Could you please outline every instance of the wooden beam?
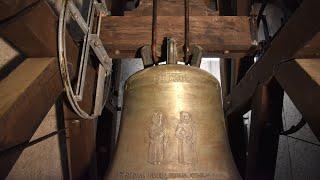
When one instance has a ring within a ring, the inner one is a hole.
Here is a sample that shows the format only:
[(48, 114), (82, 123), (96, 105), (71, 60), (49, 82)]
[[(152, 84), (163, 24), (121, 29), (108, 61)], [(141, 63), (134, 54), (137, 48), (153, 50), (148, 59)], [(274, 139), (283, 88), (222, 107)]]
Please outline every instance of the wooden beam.
[(275, 76), (279, 82), (282, 87), (286, 92), (294, 103), (295, 105), (302, 114), (303, 117), (308, 123), (313, 132), (320, 141), (320, 113), (319, 109), (320, 105), (320, 59), (299, 59), (281, 64), (278, 69)]
[(279, 134), (282, 129), (282, 117), (283, 95), (283, 91), (277, 82), (274, 79), (266, 85), (262, 84), (257, 89), (252, 102), (252, 109), (250, 126), (250, 130), (249, 141), (247, 149), (246, 174), (245, 180), (254, 180), (258, 179), (263, 180), (274, 179), (278, 148)]
[[(70, 178), (73, 179), (97, 179), (97, 172), (96, 149), (96, 133), (97, 119), (93, 120), (83, 119), (78, 116), (70, 107), (70, 105), (66, 102), (63, 107), (64, 115), (65, 127), (67, 127), (67, 140), (66, 138), (68, 155), (69, 170)], [(93, 105), (95, 94), (96, 71), (92, 66), (88, 66), (87, 73), (86, 81), (86, 85), (84, 88), (84, 93), (83, 100), (79, 104), (86, 112), (91, 113), (93, 109)]]
[[(211, 16), (190, 16), (190, 44), (193, 45), (197, 44), (203, 47), (206, 56), (217, 56), (222, 57), (237, 56), (235, 57), (243, 56), (248, 52), (251, 46), (251, 40), (249, 20), (248, 17), (233, 17)], [(143, 46), (151, 43), (151, 24), (152, 18), (149, 16), (143, 16), (137, 17), (133, 16), (129, 17), (121, 17), (107, 17), (102, 20), (101, 38), (109, 54), (113, 58), (131, 58), (135, 57), (137, 50)], [(184, 44), (184, 17), (180, 16), (159, 16), (158, 21), (158, 35), (157, 39), (158, 49), (158, 55), (160, 55), (161, 44), (162, 44), (164, 37), (172, 37), (177, 41), (177, 45), (182, 51), (182, 47)]]
[[(162, 0), (158, 1), (158, 15), (161, 16), (184, 16), (184, 0)], [(212, 10), (212, 6), (213, 0), (201, 0), (203, 1), (195, 0), (191, 0), (189, 1), (190, 11), (190, 16), (207, 16), (218, 15), (218, 12), (213, 9)], [(125, 16), (151, 16), (152, 14), (152, 7), (153, 5), (152, 0), (140, 0), (139, 6), (135, 9), (131, 11), (127, 11), (125, 12)]]
[[(21, 51), (27, 57), (57, 57), (57, 37), (58, 17), (54, 13), (46, 1), (40, 1), (40, 2), (32, 6), (32, 8), (23, 14), (11, 19), (3, 24), (0, 25), (0, 35), (3, 37)], [(76, 63), (78, 56), (78, 47), (77, 47), (68, 33), (66, 33), (67, 56), (71, 62)], [(21, 0), (17, 1), (14, 1), (18, 4), (23, 4)], [(0, 9), (4, 8), (1, 3), (0, 5)]]
[[(16, 92), (21, 93), (16, 101), (8, 112), (9, 114), (1, 116), (0, 118), (11, 118), (2, 122), (0, 129), (0, 146), (2, 150), (29, 140), (41, 122), (43, 118), (63, 90), (60, 74), (57, 64), (57, 59), (51, 60), (48, 68), (42, 73), (32, 82), (22, 80), (26, 78), (32, 78), (34, 73), (38, 72), (36, 68), (38, 64), (47, 63), (47, 58), (40, 58), (35, 62), (28, 59), (19, 66), (16, 70), (25, 67), (26, 62), (29, 69), (22, 71), (26, 73), (22, 77), (15, 79), (4, 80), (0, 82), (1, 84), (5, 81), (9, 84), (11, 83), (13, 87), (18, 88), (26, 83), (32, 83), (29, 87)], [(11, 18), (0, 25), (0, 35), (13, 44), (18, 49), (23, 52), (25, 57), (44, 57), (57, 56), (57, 27), (58, 19), (45, 0), (24, 8), (28, 9)], [(74, 77), (76, 72), (79, 50), (67, 32), (66, 34), (67, 57), (70, 63), (71, 76)], [(2, 157), (0, 161), (0, 179), (5, 178), (20, 155), (22, 151), (18, 151), (9, 155)], [(23, 4), (22, 0), (15, 1), (16, 4)], [(0, 9), (4, 8), (3, 4), (0, 4)], [(12, 88), (10, 93), (15, 93)], [(10, 73), (8, 77), (13, 77)], [(22, 83), (18, 81), (23, 81)]]
[(227, 97), (230, 93), (231, 77), (231, 63), (232, 59), (220, 59), (219, 63), (220, 65), (220, 72), (221, 82), (222, 96), (223, 98)]
[(39, 2), (39, 0), (27, 0), (21, 1), (23, 0), (16, 1), (18, 0), (12, 1), (4, 0), (0, 0), (0, 21), (4, 21), (22, 11), (26, 8), (35, 3)]
[[(49, 110), (55, 102), (57, 98), (62, 92), (63, 88), (56, 58), (31, 58), (26, 60), (4, 79), (0, 83), (0, 150), (6, 149), (21, 143), (27, 142), (32, 136)], [(0, 179), (5, 178), (21, 152), (19, 152), (0, 157)]]
[(318, 32), (317, 35), (302, 48), (293, 56), (298, 59), (313, 58), (320, 58), (320, 32)]
[[(261, 59), (254, 64), (252, 68), (248, 71), (246, 75), (235, 88), (231, 95), (224, 99), (226, 106), (224, 107), (227, 112), (227, 116), (233, 113), (236, 113), (240, 111), (245, 112), (249, 109), (243, 108), (247, 106), (257, 87), (259, 83), (267, 82), (273, 75), (276, 66), (282, 62), (292, 58), (299, 49), (300, 49), (316, 35), (320, 30), (320, 24), (316, 22), (320, 17), (319, 11), (316, 7), (320, 6), (320, 1), (308, 0), (304, 0), (300, 6), (292, 16), (286, 24), (276, 36), (271, 43), (271, 45)], [(294, 36), (296, 38), (291, 38), (298, 33), (300, 36)]]

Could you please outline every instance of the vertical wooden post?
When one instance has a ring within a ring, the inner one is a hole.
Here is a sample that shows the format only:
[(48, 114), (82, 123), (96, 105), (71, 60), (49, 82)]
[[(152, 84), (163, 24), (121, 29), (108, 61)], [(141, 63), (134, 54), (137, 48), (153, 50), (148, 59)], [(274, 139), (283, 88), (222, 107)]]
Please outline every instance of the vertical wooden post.
[[(74, 113), (68, 104), (64, 104), (64, 113), (65, 125), (67, 129), (67, 144), (69, 167), (69, 173), (71, 179), (97, 179), (97, 173), (96, 150), (96, 138), (97, 120), (82, 119)], [(87, 75), (87, 82), (84, 91), (84, 96), (82, 101), (80, 105), (86, 112), (91, 112), (93, 108), (92, 103), (94, 100), (96, 76), (96, 71), (92, 66), (88, 64)]]
[[(226, 125), (228, 132), (230, 145), (233, 156), (236, 164), (241, 176), (245, 178), (246, 158), (247, 134), (247, 132), (242, 113), (235, 113), (230, 116), (226, 116)], [(242, 78), (253, 63), (253, 57), (245, 57), (241, 59), (225, 59), (220, 61), (221, 82), (222, 86), (222, 93), (224, 98), (230, 93), (231, 93), (233, 89)], [(231, 103), (233, 102), (228, 102)]]
[(221, 83), (222, 95), (224, 99), (230, 92), (230, 86), (231, 78), (230, 73), (231, 59), (222, 59), (221, 57), (219, 64), (220, 62), (220, 71)]
[(246, 179), (250, 180), (253, 179), (257, 179), (261, 180), (268, 179), (274, 179), (274, 175), (277, 156), (278, 148), (279, 134), (282, 128), (282, 117), (283, 95), (283, 91), (280, 86), (276, 80), (271, 80), (267, 85), (261, 84), (258, 88), (253, 99), (252, 106), (252, 113), (250, 127), (250, 134), (249, 139), (247, 160), (246, 167)]

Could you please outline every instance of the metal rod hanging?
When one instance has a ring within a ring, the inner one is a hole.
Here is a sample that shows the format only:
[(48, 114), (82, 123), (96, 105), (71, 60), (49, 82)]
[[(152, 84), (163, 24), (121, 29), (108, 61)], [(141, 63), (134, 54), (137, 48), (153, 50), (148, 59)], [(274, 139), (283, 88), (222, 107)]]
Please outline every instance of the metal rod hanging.
[(188, 64), (189, 64), (189, 54), (188, 56), (189, 50), (189, 30), (190, 32), (189, 25), (189, 0), (185, 0), (185, 44), (184, 49), (185, 59), (185, 63)]
[(158, 62), (156, 55), (157, 41), (157, 21), (158, 11), (157, 13), (158, 9), (158, 0), (153, 0), (153, 9), (152, 30), (152, 57), (154, 64), (157, 64)]

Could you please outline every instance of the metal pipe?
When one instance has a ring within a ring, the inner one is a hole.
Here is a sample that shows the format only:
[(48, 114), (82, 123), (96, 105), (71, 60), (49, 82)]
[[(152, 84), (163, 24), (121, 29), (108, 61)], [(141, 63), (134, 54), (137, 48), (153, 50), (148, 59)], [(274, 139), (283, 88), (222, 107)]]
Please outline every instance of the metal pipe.
[(158, 0), (153, 0), (153, 9), (152, 30), (152, 58), (154, 63), (157, 64), (158, 61), (156, 55), (157, 42), (155, 41), (157, 41), (156, 37), (157, 39), (157, 21), (158, 11), (157, 13), (158, 9)]
[(189, 27), (189, 0), (185, 0), (185, 45), (184, 49), (185, 59), (185, 63), (188, 64), (189, 62), (189, 58), (188, 54), (189, 50), (189, 30), (190, 32)]

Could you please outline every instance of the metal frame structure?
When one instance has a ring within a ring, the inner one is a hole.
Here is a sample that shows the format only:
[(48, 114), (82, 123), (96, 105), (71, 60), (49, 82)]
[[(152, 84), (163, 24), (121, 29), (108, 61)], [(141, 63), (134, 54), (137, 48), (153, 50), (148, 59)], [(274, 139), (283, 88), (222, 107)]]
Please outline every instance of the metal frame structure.
[[(80, 12), (77, 8), (72, 1), (64, 1), (60, 14), (59, 20), (58, 39), (58, 47), (60, 67), (61, 74), (66, 93), (70, 103), (74, 111), (81, 117), (85, 119), (94, 119), (98, 117), (101, 113), (106, 102), (105, 97), (105, 93), (108, 93), (105, 90), (105, 82), (106, 76), (110, 77), (112, 65), (112, 61), (105, 50), (99, 37), (100, 30), (101, 16), (107, 14), (107, 10), (100, 7), (104, 5), (95, 0), (91, 0), (88, 14), (87, 23), (83, 18)], [(80, 27), (85, 34), (80, 63), (80, 67), (77, 82), (76, 93), (73, 92), (72, 86), (68, 69), (66, 52), (65, 41), (66, 15), (69, 11)], [(83, 90), (85, 85), (85, 81), (87, 70), (88, 59), (90, 47), (92, 47), (100, 62), (99, 68), (96, 92), (96, 96), (94, 104), (94, 111), (92, 115), (84, 111), (79, 105), (78, 101), (81, 101), (83, 97)], [(92, 31), (93, 31), (94, 17), (98, 10), (98, 24), (97, 31), (94, 35)]]

